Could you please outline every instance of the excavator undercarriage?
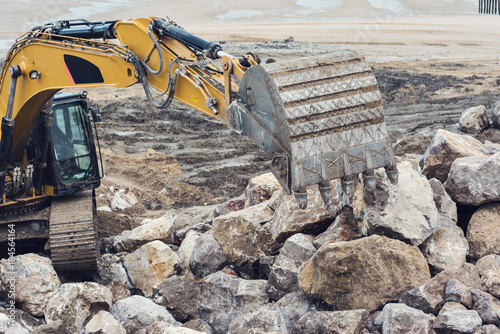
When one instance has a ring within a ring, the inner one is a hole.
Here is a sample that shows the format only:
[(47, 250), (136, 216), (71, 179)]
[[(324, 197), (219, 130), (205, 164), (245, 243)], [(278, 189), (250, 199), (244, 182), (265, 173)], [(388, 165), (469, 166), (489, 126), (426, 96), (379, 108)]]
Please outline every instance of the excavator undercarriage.
[[(289, 61), (261, 64), (258, 56), (251, 52), (237, 58), (223, 51), (220, 45), (208, 42), (189, 33), (174, 23), (160, 18), (142, 18), (133, 20), (94, 23), (86, 21), (62, 21), (35, 28), (17, 41), (7, 56), (0, 76), (0, 113), (3, 117), (0, 147), (0, 214), (14, 207), (21, 210), (32, 202), (52, 198), (50, 214), (50, 245), (54, 267), (63, 270), (79, 270), (96, 268), (99, 255), (95, 227), (95, 204), (91, 192), (99, 183), (97, 155), (90, 126), (81, 128), (90, 133), (79, 138), (90, 143), (85, 154), (74, 146), (74, 137), (67, 141), (66, 148), (71, 148), (70, 158), (61, 158), (64, 151), (58, 151), (50, 99), (60, 89), (105, 86), (124, 88), (136, 83), (141, 83), (150, 102), (158, 108), (166, 108), (174, 98), (225, 123), (234, 130), (249, 137), (272, 157), (271, 170), (287, 193), (294, 194), (301, 209), (307, 208), (306, 187), (317, 184), (326, 206), (332, 204), (331, 180), (342, 178), (343, 189), (349, 197), (353, 196), (355, 179), (362, 174), (367, 192), (375, 189), (374, 168), (385, 168), (390, 180), (397, 183), (396, 164), (384, 118), (380, 91), (370, 67), (361, 55), (351, 51), (332, 53)], [(38, 153), (27, 158), (30, 140), (29, 133), (43, 109), (47, 119), (43, 122)], [(58, 162), (71, 161), (77, 162), (58, 184), (51, 175), (59, 170)], [(83, 164), (79, 159), (89, 157), (90, 161)], [(64, 129), (65, 134), (72, 133), (71, 126)], [(68, 109), (62, 113), (69, 120)], [(47, 167), (51, 161), (54, 165), (53, 170)], [(84, 174), (84, 180), (76, 182)]]

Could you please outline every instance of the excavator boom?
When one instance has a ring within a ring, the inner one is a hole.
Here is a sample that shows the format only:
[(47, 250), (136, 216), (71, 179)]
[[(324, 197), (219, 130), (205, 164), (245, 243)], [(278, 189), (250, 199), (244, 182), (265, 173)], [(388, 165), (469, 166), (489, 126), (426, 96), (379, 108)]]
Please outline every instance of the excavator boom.
[[(43, 197), (67, 193), (44, 181), (40, 175), (46, 175), (51, 128), (54, 118), (50, 101), (56, 92), (66, 88), (81, 88), (107, 86), (122, 88), (138, 83), (142, 85), (149, 101), (158, 108), (166, 108), (176, 99), (227, 124), (232, 129), (249, 137), (272, 157), (271, 170), (287, 193), (295, 194), (299, 208), (307, 208), (306, 187), (317, 184), (326, 206), (332, 203), (331, 180), (341, 178), (346, 194), (353, 196), (355, 178), (364, 174), (365, 189), (373, 190), (375, 186), (374, 169), (383, 167), (392, 181), (397, 182), (397, 169), (384, 118), (380, 92), (370, 67), (360, 55), (354, 52), (332, 53), (289, 61), (261, 65), (259, 56), (251, 52), (237, 58), (225, 52), (221, 46), (191, 34), (173, 22), (152, 17), (94, 23), (83, 20), (61, 21), (34, 28), (19, 39), (8, 53), (0, 74), (0, 115), (2, 119), (0, 150), (0, 208)], [(44, 117), (40, 153), (30, 158), (27, 152), (33, 128), (43, 110)], [(34, 171), (35, 176), (22, 187), (21, 174)], [(83, 184), (73, 189), (88, 189), (89, 185)]]

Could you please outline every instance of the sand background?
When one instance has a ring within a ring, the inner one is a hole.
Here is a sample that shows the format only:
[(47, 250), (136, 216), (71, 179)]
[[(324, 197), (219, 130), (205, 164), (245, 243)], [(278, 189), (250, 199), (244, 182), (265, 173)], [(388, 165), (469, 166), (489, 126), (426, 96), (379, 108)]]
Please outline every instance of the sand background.
[(240, 0), (215, 0), (211, 1), (189, 0), (178, 2), (169, 1), (109, 0), (102, 1), (18, 0), (19, 1), (0, 1), (0, 55), (7, 51), (14, 39), (33, 26), (60, 19), (73, 19), (82, 18), (99, 21), (153, 16), (168, 17), (190, 31), (208, 40), (249, 41), (277, 40), (292, 36), (299, 42), (317, 42), (338, 44), (342, 48), (358, 49), (368, 56), (378, 56), (383, 58), (374, 61), (394, 60), (394, 57), (417, 57), (421, 59), (483, 57), (491, 58), (497, 57), (500, 43), (500, 16), (477, 14), (477, 1), (473, 0), (400, 0), (315, 0), (309, 1), (299, 0), (257, 1), (247, 2)]

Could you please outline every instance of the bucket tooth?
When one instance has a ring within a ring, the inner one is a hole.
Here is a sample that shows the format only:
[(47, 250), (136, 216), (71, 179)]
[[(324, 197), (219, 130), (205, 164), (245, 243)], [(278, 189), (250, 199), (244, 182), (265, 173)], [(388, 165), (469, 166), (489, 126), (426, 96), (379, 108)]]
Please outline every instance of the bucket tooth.
[(354, 198), (355, 186), (354, 181), (352, 175), (351, 175), (343, 178), (342, 179), (342, 185), (344, 192), (347, 196), (350, 202)]
[(393, 167), (386, 169), (386, 173), (388, 177), (392, 184), (394, 184), (394, 185), (398, 183), (398, 180), (399, 174), (396, 166), (393, 166)]
[(332, 188), (328, 183), (328, 186), (322, 186), (320, 183), (319, 188), (318, 188), (323, 201), (324, 202), (326, 207), (328, 207), (332, 204), (333, 200), (333, 195)]
[(305, 210), (306, 209), (308, 204), (307, 201), (307, 192), (301, 192), (295, 191), (294, 194), (298, 206), (301, 210)]
[(374, 170), (369, 170), (364, 173), (364, 188), (366, 192), (372, 193), (375, 191), (376, 187), (376, 177), (373, 171)]

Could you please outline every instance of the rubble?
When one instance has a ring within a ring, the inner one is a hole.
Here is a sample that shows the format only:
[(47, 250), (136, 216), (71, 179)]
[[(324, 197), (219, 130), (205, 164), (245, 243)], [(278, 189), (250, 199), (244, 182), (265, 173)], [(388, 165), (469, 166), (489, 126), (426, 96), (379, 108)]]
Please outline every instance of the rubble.
[(463, 111), (459, 121), (459, 126), (461, 131), (472, 134), (476, 134), (480, 133), (489, 126), (489, 121), (487, 115), (485, 106), (481, 105), (480, 106), (474, 107), (469, 108)]

